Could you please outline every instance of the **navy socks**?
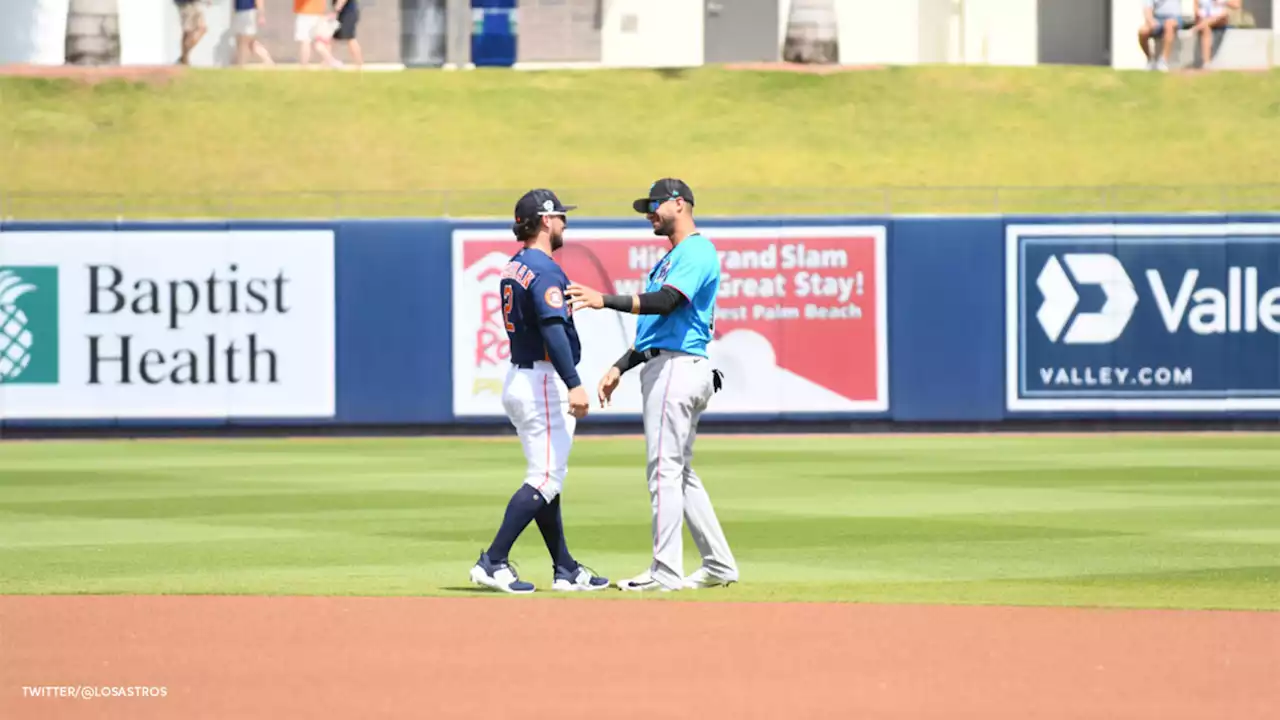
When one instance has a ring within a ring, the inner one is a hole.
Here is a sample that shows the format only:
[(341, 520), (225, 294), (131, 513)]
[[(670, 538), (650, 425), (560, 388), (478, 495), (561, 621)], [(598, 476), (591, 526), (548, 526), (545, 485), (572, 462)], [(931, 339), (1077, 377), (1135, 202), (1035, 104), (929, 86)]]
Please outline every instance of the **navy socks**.
[(550, 555), (556, 566), (571, 570), (576, 569), (577, 564), (570, 554), (565, 540), (560, 508), (560, 497), (558, 494), (555, 499), (537, 514), (536, 521)]
[(499, 564), (507, 561), (510, 550), (521, 533), (548, 505), (540, 492), (525, 483), (512, 496), (507, 507), (502, 524), (487, 552), (490, 562)]

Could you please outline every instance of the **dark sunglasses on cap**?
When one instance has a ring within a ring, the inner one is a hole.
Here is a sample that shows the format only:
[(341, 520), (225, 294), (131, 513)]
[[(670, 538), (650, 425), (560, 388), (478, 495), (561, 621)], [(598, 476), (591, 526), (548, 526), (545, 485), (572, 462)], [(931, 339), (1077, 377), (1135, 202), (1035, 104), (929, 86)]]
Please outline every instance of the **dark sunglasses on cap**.
[(660, 206), (671, 200), (679, 199), (679, 196), (674, 195), (669, 197), (660, 199), (649, 199), (647, 206), (647, 210), (649, 214), (655, 213)]

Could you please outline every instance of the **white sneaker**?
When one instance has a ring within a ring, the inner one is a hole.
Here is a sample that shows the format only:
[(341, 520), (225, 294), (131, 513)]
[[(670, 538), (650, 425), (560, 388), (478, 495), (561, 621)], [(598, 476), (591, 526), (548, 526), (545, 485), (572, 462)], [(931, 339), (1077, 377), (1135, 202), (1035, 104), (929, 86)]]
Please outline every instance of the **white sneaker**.
[(1169, 67), (1166, 61), (1162, 59), (1157, 62), (1156, 67), (1157, 72), (1169, 72)]
[(650, 571), (647, 571), (633, 578), (617, 581), (617, 587), (624, 591), (647, 592), (652, 591), (665, 592), (669, 592), (673, 590), (664, 586), (651, 576)]
[(687, 589), (698, 589), (727, 586), (737, 582), (737, 575), (731, 578), (719, 576), (712, 573), (704, 567), (695, 571), (684, 579), (684, 587)]

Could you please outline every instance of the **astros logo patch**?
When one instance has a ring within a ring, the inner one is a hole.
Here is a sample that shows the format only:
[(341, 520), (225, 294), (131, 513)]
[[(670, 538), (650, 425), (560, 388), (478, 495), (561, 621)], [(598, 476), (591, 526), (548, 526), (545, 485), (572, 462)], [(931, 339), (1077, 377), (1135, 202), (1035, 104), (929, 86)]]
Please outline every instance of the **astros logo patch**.
[(554, 309), (559, 309), (564, 306), (564, 302), (562, 293), (559, 287), (552, 287), (547, 289), (544, 295), (544, 300), (548, 306)]

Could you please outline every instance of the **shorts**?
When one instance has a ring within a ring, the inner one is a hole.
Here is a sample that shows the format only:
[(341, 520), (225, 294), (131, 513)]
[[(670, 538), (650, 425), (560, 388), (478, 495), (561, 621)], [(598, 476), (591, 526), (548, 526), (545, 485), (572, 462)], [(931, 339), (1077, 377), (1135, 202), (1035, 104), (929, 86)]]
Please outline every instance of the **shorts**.
[(1152, 37), (1158, 37), (1163, 34), (1165, 25), (1167, 21), (1172, 20), (1176, 21), (1178, 28), (1185, 28), (1190, 26), (1186, 18), (1180, 15), (1169, 15), (1157, 14), (1155, 17), (1156, 26), (1151, 32)]
[(337, 19), (340, 25), (333, 37), (336, 40), (352, 40), (356, 38), (356, 32), (359, 19), (359, 8), (353, 9), (354, 3), (348, 3), (338, 15)]
[(234, 14), (232, 24), (232, 33), (239, 36), (256, 36), (258, 33), (258, 16), (256, 10), (246, 10), (244, 11), (238, 11)]
[(298, 42), (309, 42), (319, 39), (328, 39), (332, 35), (325, 35), (328, 23), (328, 18), (323, 15), (312, 15), (298, 14), (296, 18), (294, 39)]
[(204, 12), (202, 2), (188, 2), (179, 5), (179, 10), (182, 29), (184, 33), (190, 33), (199, 31), (205, 27)]

